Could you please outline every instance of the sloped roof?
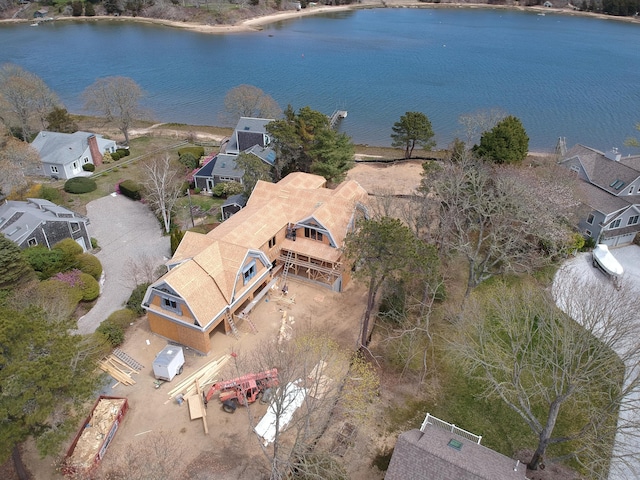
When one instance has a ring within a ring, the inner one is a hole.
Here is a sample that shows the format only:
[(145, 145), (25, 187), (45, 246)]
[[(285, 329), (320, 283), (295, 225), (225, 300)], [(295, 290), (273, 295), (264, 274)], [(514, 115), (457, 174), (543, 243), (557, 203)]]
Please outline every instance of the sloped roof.
[(217, 162), (218, 154), (216, 156), (210, 159), (199, 169), (193, 174), (193, 177), (212, 177), (212, 172)]
[[(400, 435), (396, 445), (384, 480), (520, 480), (525, 478), (525, 465), (516, 463), (516, 461), (454, 433), (429, 425), (424, 432), (417, 429), (406, 432)], [(459, 442), (459, 449), (453, 447), (448, 444), (452, 439)]]
[[(40, 155), (42, 162), (50, 164), (65, 165), (79, 158), (85, 151), (88, 147), (88, 143), (87, 139), (94, 134), (89, 132), (81, 131), (69, 134), (57, 132), (41, 131), (32, 142), (32, 147), (36, 149)], [(116, 144), (113, 141), (104, 139), (101, 135), (95, 135), (101, 152), (107, 144)]]
[(216, 159), (215, 164), (212, 168), (211, 175), (221, 176), (226, 177), (242, 177), (243, 171), (237, 167), (236, 160), (237, 156), (233, 155), (225, 154), (219, 154)]
[[(249, 251), (259, 249), (290, 223), (297, 223), (305, 218), (316, 217), (341, 243), (351, 220), (356, 202), (365, 200), (368, 193), (354, 181), (347, 181), (334, 190), (323, 188), (326, 183), (325, 178), (310, 174), (296, 173), (288, 176), (276, 184), (259, 181), (245, 207), (239, 212), (205, 235), (187, 232), (169, 264), (177, 265), (158, 281), (156, 285), (166, 282), (186, 301), (200, 322), (206, 323), (225, 308), (232, 300), (236, 276)], [(330, 261), (337, 261), (341, 250), (310, 240), (301, 239), (297, 242), (290, 242), (292, 250), (303, 250), (312, 256)]]
[[(226, 147), (226, 151), (237, 152), (243, 151), (257, 143), (264, 147), (261, 135), (260, 137), (260, 141), (249, 145), (246, 143), (251, 134), (255, 133), (262, 134), (266, 133), (266, 125), (274, 120), (273, 119), (269, 119), (249, 117), (241, 117), (238, 122), (230, 139)], [(237, 134), (240, 132), (246, 132), (250, 135), (245, 135), (245, 139), (243, 141), (242, 136)]]
[(0, 232), (4, 234), (7, 238), (19, 244), (43, 222), (61, 221), (66, 222), (70, 221), (85, 222), (85, 218), (65, 208), (43, 199), (30, 199), (26, 201), (8, 201), (0, 206)]

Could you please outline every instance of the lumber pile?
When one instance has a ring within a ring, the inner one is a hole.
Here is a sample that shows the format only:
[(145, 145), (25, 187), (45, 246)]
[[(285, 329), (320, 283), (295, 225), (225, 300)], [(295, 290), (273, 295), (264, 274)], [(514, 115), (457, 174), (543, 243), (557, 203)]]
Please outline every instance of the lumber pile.
[(99, 366), (102, 370), (108, 373), (118, 382), (124, 385), (129, 386), (136, 383), (132, 376), (134, 374), (139, 374), (140, 371), (128, 365), (113, 354), (111, 354), (100, 361)]
[(218, 379), (219, 373), (230, 357), (230, 355), (225, 355), (208, 363), (176, 385), (173, 389), (169, 391), (168, 396), (172, 399), (180, 395), (185, 399), (197, 392), (198, 388), (202, 388), (204, 391), (205, 386), (215, 383)]

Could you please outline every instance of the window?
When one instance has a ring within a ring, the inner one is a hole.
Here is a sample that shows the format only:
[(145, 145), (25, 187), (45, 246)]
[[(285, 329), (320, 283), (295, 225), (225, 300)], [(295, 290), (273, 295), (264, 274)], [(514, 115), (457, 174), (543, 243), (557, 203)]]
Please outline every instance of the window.
[(638, 223), (640, 216), (638, 215), (634, 215), (629, 218), (628, 221), (627, 225), (634, 225)]
[(56, 166), (50, 166), (51, 172), (54, 173), (59, 173), (58, 171), (58, 167)]
[(89, 163), (89, 161), (88, 157), (84, 157), (83, 162), (85, 164)]
[(78, 167), (78, 163), (77, 162), (73, 162), (72, 167), (75, 171)]
[(269, 246), (269, 248), (273, 248), (276, 244), (276, 236), (275, 236), (271, 239), (270, 239), (268, 244)]
[(594, 216), (593, 214), (589, 214), (587, 219), (587, 223), (591, 225), (592, 225), (594, 220)]
[(70, 225), (72, 233), (76, 233), (80, 231), (80, 224), (77, 222), (70, 222)]
[(233, 177), (221, 176), (217, 178), (219, 179), (218, 180), (222, 182), (226, 182), (239, 181), (238, 178)]
[(313, 229), (306, 227), (305, 226), (304, 233), (305, 237), (320, 241), (324, 240), (323, 239), (323, 234)]
[(577, 173), (579, 172), (579, 168), (578, 165), (572, 165), (570, 168), (570, 170)]
[(257, 272), (255, 259), (252, 262), (247, 265), (243, 268), (243, 284), (246, 285), (249, 281), (249, 280), (255, 276)]
[(164, 297), (162, 299), (162, 308), (168, 310), (174, 311), (176, 313), (180, 314), (182, 313), (178, 305), (176, 300), (170, 298)]
[(589, 230), (585, 230), (586, 235), (590, 237), (592, 237), (592, 232)]
[(30, 238), (28, 241), (28, 246), (31, 247), (36, 246), (38, 244), (36, 238)]
[(634, 188), (635, 187), (631, 186), (628, 192), (629, 195), (632, 195), (633, 193)]
[(619, 227), (621, 222), (621, 219), (617, 219), (611, 223), (609, 227), (609, 229), (614, 229)]

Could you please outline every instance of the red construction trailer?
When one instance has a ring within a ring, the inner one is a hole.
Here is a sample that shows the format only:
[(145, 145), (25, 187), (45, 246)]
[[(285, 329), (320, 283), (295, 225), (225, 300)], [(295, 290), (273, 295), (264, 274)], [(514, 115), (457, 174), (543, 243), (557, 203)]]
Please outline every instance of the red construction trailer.
[(93, 473), (104, 456), (128, 408), (127, 398), (104, 396), (100, 396), (95, 403), (91, 411), (80, 428), (67, 452), (62, 469), (62, 473), (67, 476), (81, 475), (90, 477)]

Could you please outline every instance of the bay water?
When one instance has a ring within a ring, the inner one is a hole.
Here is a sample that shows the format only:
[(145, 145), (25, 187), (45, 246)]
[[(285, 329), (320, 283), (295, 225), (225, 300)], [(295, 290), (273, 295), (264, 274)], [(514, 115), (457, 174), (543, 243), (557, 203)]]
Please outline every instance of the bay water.
[(71, 113), (83, 113), (81, 92), (99, 77), (117, 75), (132, 77), (148, 94), (144, 102), (158, 121), (220, 126), (224, 97), (230, 89), (243, 83), (258, 86), (284, 107), (289, 103), (296, 109), (305, 106), (330, 114), (337, 109), (348, 110), (348, 116), (339, 127), (359, 144), (390, 146), (391, 126), (407, 111), (423, 111), (431, 120), (439, 147), (444, 147), (456, 136), (465, 136), (458, 121), (460, 115), (496, 107), (521, 119), (530, 139), (530, 150), (551, 151), (560, 136), (566, 137), (568, 147), (578, 142), (604, 151), (616, 145), (625, 153), (635, 151), (622, 147), (626, 137), (640, 135), (633, 126), (640, 121), (640, 25), (603, 19), (554, 14), (484, 9), (367, 9), (310, 16), (269, 25), (259, 32), (210, 35), (167, 27), (123, 22), (50, 22), (33, 28), (27, 24), (0, 25), (0, 63), (12, 62), (40, 76), (59, 95)]

